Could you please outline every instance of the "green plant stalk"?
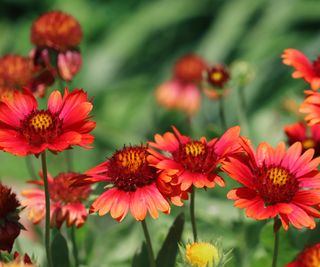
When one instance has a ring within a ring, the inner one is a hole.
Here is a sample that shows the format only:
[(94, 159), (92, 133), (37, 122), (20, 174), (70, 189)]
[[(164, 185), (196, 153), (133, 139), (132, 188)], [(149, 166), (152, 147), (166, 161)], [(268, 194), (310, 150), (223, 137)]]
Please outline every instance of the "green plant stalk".
[(73, 255), (74, 259), (75, 267), (79, 267), (80, 266), (79, 263), (78, 248), (77, 249), (76, 235), (75, 230), (76, 230), (74, 225), (73, 225), (70, 230), (72, 246), (73, 251)]
[(191, 192), (190, 209), (190, 217), (191, 221), (192, 229), (193, 234), (194, 242), (197, 242), (197, 232), (195, 216), (195, 188), (193, 187)]
[(227, 130), (227, 125), (225, 115), (224, 108), (224, 104), (223, 97), (220, 97), (218, 101), (219, 101), (219, 111), (221, 126), (222, 130), (225, 131)]
[(274, 247), (273, 254), (272, 267), (277, 267), (278, 254), (279, 250), (279, 227), (277, 227), (278, 220), (279, 220), (277, 216), (275, 219), (274, 217), (274, 233), (275, 237), (274, 242)]
[(43, 175), (45, 194), (45, 210), (46, 208), (45, 217), (45, 243), (46, 253), (48, 265), (49, 267), (53, 267), (52, 263), (52, 259), (50, 245), (50, 198), (48, 180), (47, 170), (46, 155), (46, 151), (43, 151), (41, 154), (42, 169)]
[(141, 221), (142, 226), (145, 237), (146, 243), (149, 259), (150, 267), (156, 267), (156, 264), (153, 251), (152, 245), (149, 233), (146, 222), (144, 219), (143, 221)]

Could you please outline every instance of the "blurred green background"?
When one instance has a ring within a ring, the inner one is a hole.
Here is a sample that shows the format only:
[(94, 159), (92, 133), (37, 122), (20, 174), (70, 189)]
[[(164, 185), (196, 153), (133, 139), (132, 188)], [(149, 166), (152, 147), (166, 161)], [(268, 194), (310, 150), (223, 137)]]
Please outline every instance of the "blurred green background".
[[(125, 144), (138, 144), (152, 139), (155, 132), (163, 133), (175, 124), (182, 132), (187, 130), (184, 114), (176, 111), (168, 111), (157, 105), (154, 96), (154, 90), (161, 82), (170, 79), (173, 64), (182, 55), (192, 52), (199, 54), (211, 63), (223, 63), (230, 65), (242, 60), (254, 71), (255, 77), (244, 89), (249, 126), (245, 133), (257, 143), (265, 140), (274, 144), (284, 138), (283, 125), (297, 121), (297, 115), (290, 110), (302, 101), (303, 91), (309, 88), (305, 82), (291, 78), (292, 69), (282, 64), (280, 56), (285, 48), (296, 48), (306, 53), (313, 60), (320, 53), (320, 2), (316, 0), (170, 0), (149, 1), (145, 0), (52, 0), (0, 0), (0, 55), (11, 53), (28, 54), (32, 47), (29, 36), (32, 21), (45, 11), (58, 9), (70, 13), (78, 19), (83, 27), (84, 39), (81, 45), (83, 67), (70, 86), (74, 88), (84, 88), (94, 99), (93, 118), (98, 122), (94, 134), (96, 138), (93, 150), (76, 149), (74, 160), (75, 169), (81, 172), (101, 162)], [(227, 179), (229, 185), (225, 188), (197, 192), (196, 213), (199, 226), (199, 236), (204, 240), (215, 240), (220, 237), (226, 250), (233, 248), (233, 260), (226, 266), (269, 266), (271, 261), (272, 243), (271, 226), (246, 219), (224, 196), (235, 183)], [(142, 229), (129, 215), (122, 223), (115, 223), (107, 216), (101, 218), (90, 216), (87, 224), (79, 232), (81, 258), (88, 254), (84, 265), (92, 267), (110, 266), (115, 267), (130, 266), (131, 259), (142, 241)], [(200, 111), (193, 118), (192, 137), (197, 138), (203, 135), (211, 138), (219, 132), (218, 104), (203, 97)], [(18, 189), (25, 186), (20, 184), (29, 178), (24, 159), (1, 153), (0, 178), (10, 185), (15, 184)], [(280, 249), (280, 266), (292, 259), (298, 249), (309, 241), (307, 232), (297, 241), (298, 232), (283, 233)], [(171, 216), (162, 215), (156, 222), (149, 220), (154, 246), (158, 250), (174, 217), (182, 209), (174, 208)], [(224, 100), (228, 126), (237, 125), (239, 121), (237, 83), (233, 82), (231, 94)], [(49, 171), (54, 175), (66, 169), (65, 156), (61, 154), (56, 157), (50, 156)], [(42, 249), (41, 240), (21, 249), (31, 254), (40, 255)], [(191, 241), (191, 227), (186, 212), (187, 220), (182, 242)], [(23, 236), (20, 240), (20, 246), (31, 243)], [(35, 160), (36, 168), (39, 168), (39, 162)]]

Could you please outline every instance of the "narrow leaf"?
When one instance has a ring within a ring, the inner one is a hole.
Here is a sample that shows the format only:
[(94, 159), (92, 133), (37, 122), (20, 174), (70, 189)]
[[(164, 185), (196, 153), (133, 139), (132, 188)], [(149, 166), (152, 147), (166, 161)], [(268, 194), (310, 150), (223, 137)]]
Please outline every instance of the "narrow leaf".
[(145, 242), (142, 243), (141, 249), (136, 252), (133, 259), (131, 267), (149, 267), (149, 263), (147, 249)]
[(64, 237), (60, 232), (61, 231), (55, 231), (55, 234), (52, 243), (51, 247), (52, 255), (53, 266), (65, 267), (69, 267), (71, 266), (69, 260), (69, 255), (67, 243)]
[(166, 238), (158, 254), (156, 261), (158, 267), (164, 266), (169, 267), (173, 267), (175, 266), (176, 256), (178, 252), (178, 244), (182, 236), (185, 219), (183, 213), (180, 213), (176, 218), (168, 233)]

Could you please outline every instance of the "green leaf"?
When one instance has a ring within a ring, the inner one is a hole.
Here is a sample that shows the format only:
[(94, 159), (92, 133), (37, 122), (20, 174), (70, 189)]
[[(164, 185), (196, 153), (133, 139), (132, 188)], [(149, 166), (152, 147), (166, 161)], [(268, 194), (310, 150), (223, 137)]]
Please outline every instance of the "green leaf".
[(157, 266), (162, 267), (160, 266), (173, 267), (175, 266), (175, 261), (178, 250), (178, 244), (181, 238), (183, 230), (185, 220), (184, 215), (183, 213), (180, 213), (176, 218), (168, 233), (166, 238), (159, 252), (156, 260)]
[(132, 267), (149, 267), (149, 263), (147, 249), (145, 242), (142, 243), (141, 249), (136, 252), (132, 261)]
[(52, 256), (53, 266), (65, 267), (69, 267), (71, 266), (69, 260), (69, 254), (66, 240), (62, 234), (61, 235), (60, 231), (54, 231), (54, 237), (52, 242), (51, 247)]

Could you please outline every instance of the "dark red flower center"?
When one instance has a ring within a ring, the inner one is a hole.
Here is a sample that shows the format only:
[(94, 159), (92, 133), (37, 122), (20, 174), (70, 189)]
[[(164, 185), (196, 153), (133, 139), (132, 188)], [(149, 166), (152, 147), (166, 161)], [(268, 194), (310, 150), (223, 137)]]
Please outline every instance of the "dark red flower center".
[(286, 202), (286, 203), (290, 202), (299, 188), (299, 184), (295, 177), (292, 175), (285, 169), (281, 167), (270, 167), (259, 176), (258, 175), (256, 187), (259, 193), (262, 197), (267, 205), (272, 205), (277, 203)]
[(138, 187), (142, 187), (149, 184), (153, 183), (156, 179), (156, 168), (149, 166), (147, 158), (150, 155), (148, 151), (146, 146), (134, 146), (132, 147), (125, 147), (121, 150), (116, 152), (110, 159), (107, 174), (112, 180), (116, 187), (122, 190), (127, 191), (135, 191)]
[(32, 145), (38, 146), (44, 143), (52, 143), (56, 137), (60, 135), (62, 131), (62, 122), (59, 118), (57, 114), (52, 114), (49, 110), (43, 111), (36, 110), (31, 112), (27, 118), (21, 121), (21, 128), (20, 132), (29, 142)]
[(304, 267), (316, 267), (320, 266), (320, 245), (318, 244), (312, 247), (306, 248), (304, 252), (298, 256), (297, 261), (297, 265), (295, 266)]
[(53, 181), (50, 185), (50, 197), (53, 201), (58, 202), (70, 203), (81, 202), (89, 197), (91, 190), (90, 186), (85, 185), (77, 187), (71, 185), (74, 183), (74, 178), (80, 176), (80, 174), (79, 173), (75, 173), (69, 172), (71, 173), (62, 173), (53, 179)]
[(0, 182), (0, 220), (4, 220), (10, 213), (14, 213), (20, 205), (20, 204), (16, 197), (16, 194), (10, 191), (12, 190), (5, 186), (3, 186)]
[(221, 88), (225, 86), (223, 85), (229, 80), (230, 76), (228, 71), (224, 66), (220, 65), (215, 65), (217, 66), (213, 66), (208, 72), (208, 82), (213, 86)]
[(191, 172), (198, 173), (208, 173), (214, 169), (216, 165), (216, 155), (214, 152), (213, 148), (209, 147), (206, 143), (203, 143), (199, 141), (191, 141), (185, 144), (181, 144), (178, 150), (172, 153), (174, 160), (182, 164), (184, 168)]

